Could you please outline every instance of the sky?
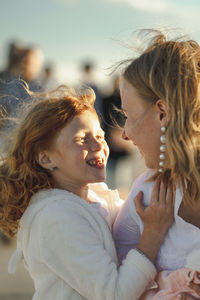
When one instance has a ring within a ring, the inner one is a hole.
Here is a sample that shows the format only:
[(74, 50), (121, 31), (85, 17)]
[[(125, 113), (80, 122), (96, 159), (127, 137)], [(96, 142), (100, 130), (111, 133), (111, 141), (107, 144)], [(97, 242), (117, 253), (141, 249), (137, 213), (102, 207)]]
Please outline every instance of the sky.
[(171, 28), (178, 28), (183, 33), (187, 33), (192, 38), (200, 42), (200, 0), (5, 0), (0, 0), (0, 26), (1, 30), (0, 39), (0, 67), (3, 68), (6, 64), (6, 47), (13, 40), (40, 46), (44, 54), (45, 61), (53, 63), (56, 67), (58, 76), (60, 80), (69, 80), (75, 78), (79, 72), (81, 63), (88, 60), (95, 62), (101, 78), (108, 76), (107, 68), (119, 60), (126, 58), (127, 54), (127, 50), (124, 44), (130, 40), (136, 30), (147, 28), (156, 28), (160, 27)]

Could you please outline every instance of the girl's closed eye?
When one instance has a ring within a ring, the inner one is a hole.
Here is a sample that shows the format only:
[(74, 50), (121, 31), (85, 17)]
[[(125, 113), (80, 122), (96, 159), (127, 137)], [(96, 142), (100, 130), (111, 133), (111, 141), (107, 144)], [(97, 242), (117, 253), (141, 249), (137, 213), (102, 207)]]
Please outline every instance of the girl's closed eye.
[(82, 142), (86, 142), (88, 139), (88, 137), (81, 137), (80, 140)]
[(77, 137), (75, 138), (75, 142), (82, 143), (86, 143), (88, 141), (88, 137), (84, 136), (82, 137)]
[(99, 140), (104, 140), (105, 138), (105, 134), (103, 133), (104, 134), (100, 134), (96, 136), (96, 139)]

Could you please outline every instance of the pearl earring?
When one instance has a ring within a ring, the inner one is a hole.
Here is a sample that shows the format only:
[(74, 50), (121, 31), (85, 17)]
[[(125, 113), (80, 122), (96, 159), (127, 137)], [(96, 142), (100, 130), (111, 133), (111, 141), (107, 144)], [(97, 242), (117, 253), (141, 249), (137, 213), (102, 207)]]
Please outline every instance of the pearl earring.
[(161, 132), (163, 133), (160, 138), (161, 144), (160, 148), (160, 152), (161, 152), (159, 157), (160, 159), (158, 172), (162, 173), (163, 171), (164, 164), (165, 154), (164, 154), (166, 150), (165, 142), (165, 138), (166, 126), (162, 126), (161, 128)]
[(52, 172), (54, 169), (55, 168), (51, 167), (48, 169)]

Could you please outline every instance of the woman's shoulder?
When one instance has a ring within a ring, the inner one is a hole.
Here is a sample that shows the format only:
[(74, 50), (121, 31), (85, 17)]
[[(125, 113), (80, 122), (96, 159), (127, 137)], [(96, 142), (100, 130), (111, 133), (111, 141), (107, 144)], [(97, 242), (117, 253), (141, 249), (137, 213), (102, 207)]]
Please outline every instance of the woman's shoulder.
[(151, 180), (151, 178), (154, 174), (155, 173), (154, 170), (150, 169), (148, 169), (136, 178), (132, 185), (131, 190), (134, 189), (142, 187), (145, 188), (149, 186), (152, 186), (153, 184), (153, 180)]
[(134, 198), (140, 190), (141, 191), (143, 192), (143, 201), (145, 205), (148, 205), (150, 201), (151, 195), (152, 190), (154, 182), (151, 178), (154, 175), (155, 171), (156, 170), (148, 169), (146, 171), (136, 178), (136, 180), (134, 181), (129, 194), (128, 199), (131, 200), (132, 203)]
[(138, 176), (133, 183), (133, 187), (135, 185), (137, 185), (145, 184), (152, 181), (148, 180), (155, 174), (155, 170), (151, 169), (146, 169), (143, 173)]

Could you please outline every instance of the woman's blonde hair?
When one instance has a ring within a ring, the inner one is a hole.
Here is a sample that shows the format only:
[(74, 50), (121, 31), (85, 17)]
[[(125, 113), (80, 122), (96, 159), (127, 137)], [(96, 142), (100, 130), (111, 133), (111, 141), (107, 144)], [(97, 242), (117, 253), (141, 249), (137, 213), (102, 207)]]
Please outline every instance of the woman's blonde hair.
[(31, 196), (41, 189), (49, 189), (53, 187), (51, 176), (50, 172), (41, 167), (38, 162), (38, 153), (42, 150), (48, 149), (52, 144), (55, 138), (63, 127), (76, 116), (87, 110), (96, 112), (93, 107), (95, 99), (94, 93), (91, 89), (86, 92), (78, 94), (74, 90), (61, 86), (54, 91), (47, 94), (33, 95), (33, 102), (24, 117), (20, 122), (13, 135), (8, 152), (1, 160), (0, 165), (0, 229), (10, 236), (14, 236), (18, 228), (20, 219), (27, 207), (29, 203)]
[(170, 161), (171, 175), (172, 180), (180, 184), (183, 189), (185, 200), (189, 199), (189, 203), (200, 200), (200, 127), (200, 92), (199, 88), (200, 72), (200, 47), (196, 41), (181, 38), (169, 41), (161, 31), (150, 31), (153, 36), (147, 47), (140, 56), (133, 60), (128, 60), (122, 75), (138, 92), (145, 100), (154, 103), (159, 99), (165, 100), (169, 107), (170, 115), (170, 120), (166, 134), (166, 146)]

